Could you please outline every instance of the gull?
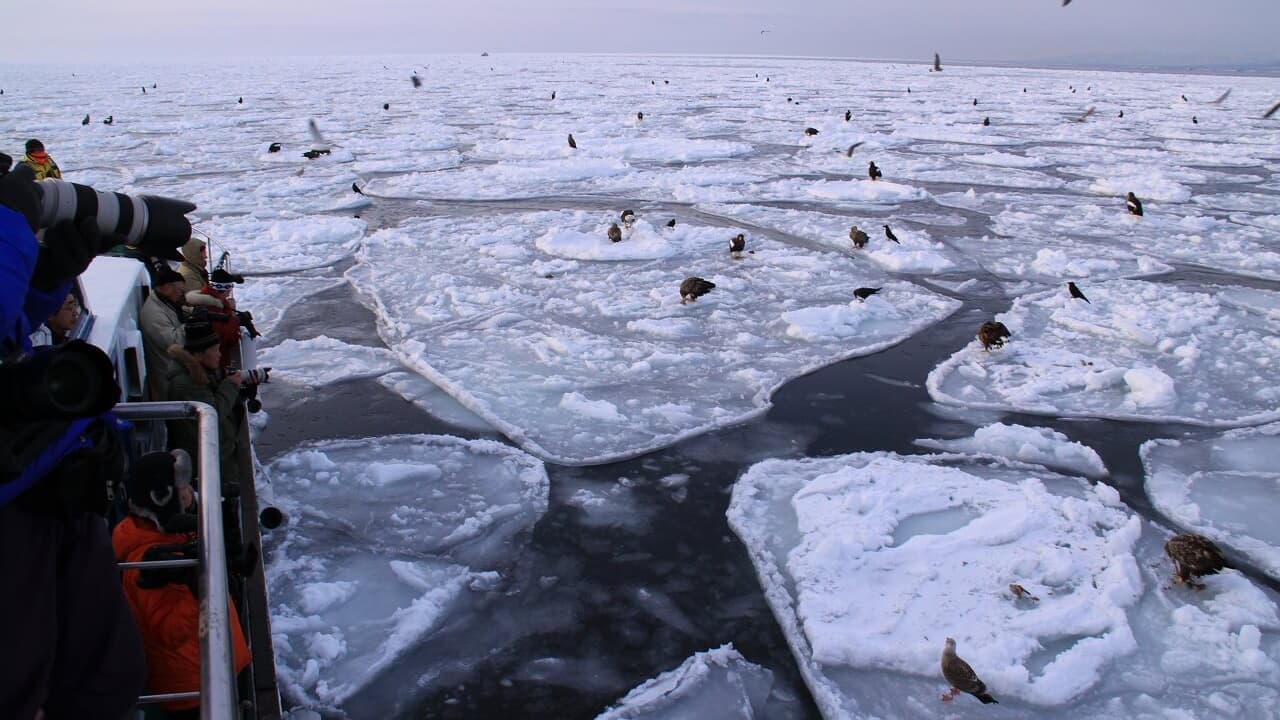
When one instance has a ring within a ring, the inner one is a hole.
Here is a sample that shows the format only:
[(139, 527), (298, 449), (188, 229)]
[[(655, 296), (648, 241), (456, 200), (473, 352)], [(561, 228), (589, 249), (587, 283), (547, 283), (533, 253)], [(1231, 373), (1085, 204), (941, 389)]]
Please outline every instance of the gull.
[(993, 697), (987, 693), (985, 684), (980, 680), (970, 665), (956, 654), (954, 638), (947, 637), (941, 660), (941, 668), (943, 676), (952, 686), (950, 692), (942, 697), (943, 701), (951, 701), (962, 691), (977, 697), (983, 704), (998, 703)]
[(311, 151), (321, 154), (329, 154), (330, 150), (330, 146), (323, 138), (314, 119), (309, 119), (308, 124), (309, 132), (313, 141)]
[(1215, 105), (1220, 104), (1226, 100), (1232, 92), (1232, 88), (1228, 88), (1223, 94), (1216, 99), (1207, 104)]
[(1263, 119), (1268, 119), (1280, 109), (1280, 101), (1279, 101), (1263, 114)]
[(1075, 122), (1085, 122), (1088, 118), (1094, 114), (1096, 110), (1096, 106), (1090, 106), (1084, 113), (1074, 119)]
[(846, 152), (846, 157), (851, 157), (855, 149), (865, 143), (865, 141), (861, 141), (850, 145)]
[(358, 194), (364, 195), (363, 191), (358, 186), (357, 182), (353, 182), (351, 186), (352, 191)]

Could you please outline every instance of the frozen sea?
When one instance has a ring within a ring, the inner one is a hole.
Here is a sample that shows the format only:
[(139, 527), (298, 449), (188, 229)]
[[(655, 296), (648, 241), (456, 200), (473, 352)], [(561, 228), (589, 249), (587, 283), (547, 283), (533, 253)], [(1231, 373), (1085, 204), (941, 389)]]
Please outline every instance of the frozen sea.
[[(5, 65), (1, 149), (17, 157), (26, 137), (40, 137), (70, 180), (112, 190), (186, 197), (199, 204), (197, 225), (249, 280), (235, 292), (265, 334), (260, 360), (276, 368), (256, 425), (263, 491), (289, 513), (291, 524), (265, 538), (282, 692), (295, 717), (699, 717), (784, 718), (984, 716), (1270, 717), (1280, 695), (1277, 545), (1265, 508), (1276, 506), (1274, 425), (1280, 412), (1280, 121), (1260, 118), (1280, 93), (1276, 78), (969, 67), (779, 58), (425, 55), (155, 65)], [(1199, 594), (1174, 586), (1159, 544), (1176, 527), (1213, 534), (1237, 566)], [(1002, 701), (983, 707), (966, 696), (944, 706), (936, 659), (949, 632)], [(983, 353), (973, 332), (998, 318), (1014, 333), (1004, 348)], [(681, 305), (678, 284), (694, 274), (717, 284), (708, 296)], [(1014, 578), (1045, 600), (1034, 608), (1005, 597)], [(605, 234), (624, 208), (639, 218), (616, 245)], [(1144, 199), (1144, 218), (1124, 213), (1126, 191)], [(1247, 493), (1248, 503), (1223, 501), (1214, 483)], [(731, 258), (727, 240), (741, 231), (748, 250)], [(848, 241), (853, 224), (871, 237), (862, 251)], [(1069, 299), (1065, 281), (1076, 281), (1091, 302)], [(1001, 543), (985, 539), (999, 523), (1013, 527)]]

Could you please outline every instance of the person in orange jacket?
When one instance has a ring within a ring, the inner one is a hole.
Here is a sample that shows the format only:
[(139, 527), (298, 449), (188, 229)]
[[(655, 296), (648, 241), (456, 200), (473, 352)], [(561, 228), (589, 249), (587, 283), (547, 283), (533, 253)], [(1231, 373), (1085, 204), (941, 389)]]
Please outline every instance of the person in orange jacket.
[[(143, 641), (148, 667), (148, 690), (153, 693), (173, 693), (200, 690), (200, 662), (198, 581), (195, 567), (152, 570), (126, 570), (123, 575), (124, 594), (137, 622)], [(139, 458), (125, 484), (130, 514), (113, 529), (112, 542), (118, 562), (195, 557), (195, 528), (194, 497), (190, 490), (191, 460), (185, 451), (152, 452)], [(235, 672), (240, 673), (250, 662), (250, 654), (234, 604), (229, 604)], [(172, 701), (164, 705), (171, 719), (198, 718), (199, 699)]]

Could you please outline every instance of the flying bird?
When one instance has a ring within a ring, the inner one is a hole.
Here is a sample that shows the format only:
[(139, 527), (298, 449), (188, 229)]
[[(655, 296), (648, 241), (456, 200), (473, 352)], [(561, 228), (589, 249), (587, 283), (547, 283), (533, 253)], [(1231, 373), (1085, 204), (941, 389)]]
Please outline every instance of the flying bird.
[(882, 173), (873, 161), (869, 163), (868, 172), (869, 177), (872, 181), (876, 181), (882, 177)]
[(308, 127), (313, 143), (310, 149), (314, 152), (326, 155), (330, 153), (330, 145), (325, 140), (319, 130), (318, 126), (312, 117), (308, 122)]
[(1096, 112), (1096, 106), (1090, 106), (1084, 113), (1074, 119), (1075, 122), (1084, 122)]
[(936, 51), (934, 55), (933, 66), (930, 72), (941, 72), (943, 69), (940, 62), (940, 55)]
[(414, 74), (410, 77), (412, 86), (416, 89), (421, 87), (422, 83), (421, 79), (418, 75)]
[(1195, 589), (1203, 589), (1204, 585), (1196, 581), (1198, 577), (1216, 573), (1229, 566), (1216, 544), (1206, 537), (1196, 534), (1182, 534), (1173, 536), (1165, 545), (1165, 551), (1175, 566), (1174, 583), (1184, 583)]
[(1263, 119), (1268, 119), (1278, 111), (1276, 110), (1280, 110), (1280, 101), (1279, 101), (1263, 114)]
[(353, 182), (351, 186), (352, 191), (357, 194), (364, 195), (363, 191), (358, 186), (357, 182)]
[(568, 146), (572, 149), (577, 149), (577, 145), (571, 133), (570, 133), (567, 140)]
[(954, 638), (947, 637), (941, 660), (941, 668), (943, 676), (951, 686), (950, 692), (942, 697), (942, 701), (951, 701), (961, 692), (971, 694), (985, 704), (998, 703), (993, 697), (987, 693), (985, 684), (980, 680), (970, 665), (956, 654)]
[(617, 223), (611, 223), (608, 229), (607, 234), (609, 240), (614, 243), (619, 243), (622, 239), (622, 233)]
[(1064, 7), (1070, 4), (1072, 0), (1062, 0), (1062, 5), (1060, 6)]
[(999, 348), (1003, 347), (1005, 340), (1011, 338), (1011, 334), (1007, 328), (1003, 323), (996, 321), (989, 321), (983, 323), (978, 330), (977, 337), (983, 347), (984, 352), (988, 352), (992, 347)]
[(82, 121), (82, 125), (88, 125), (90, 122), (90, 115), (86, 114), (83, 119)]
[(629, 209), (626, 209), (620, 213), (620, 219), (624, 227), (630, 228), (636, 222), (636, 216), (633, 210)]
[(849, 235), (855, 249), (860, 249), (865, 248), (869, 240), (869, 236), (855, 225), (851, 227)]
[(1014, 595), (1016, 599), (1021, 600), (1028, 599), (1035, 602), (1039, 602), (1039, 598), (1028, 591), (1021, 585), (1015, 583), (1008, 586), (1010, 592)]
[(887, 239), (897, 244), (901, 244), (899, 239), (888, 224), (883, 225), (884, 229), (884, 233)]
[(1213, 105), (1217, 105), (1222, 103), (1228, 98), (1232, 91), (1229, 87), (1223, 94), (1216, 99), (1207, 103)]
[(857, 142), (858, 143), (851, 144), (846, 152), (846, 157), (851, 157), (855, 149), (865, 143), (865, 141)]
[(759, 31), (759, 34), (762, 35), (771, 32), (771, 30), (767, 29), (763, 29)]
[(880, 292), (881, 288), (859, 287), (853, 293), (856, 298), (860, 301), (864, 301), (869, 297)]
[(745, 249), (745, 234), (740, 233), (729, 240), (729, 245), (731, 257), (735, 259), (740, 259), (742, 253)]
[(1070, 296), (1074, 299), (1079, 299), (1091, 304), (1087, 297), (1083, 293), (1073, 281), (1068, 281), (1067, 286)]
[(714, 283), (699, 277), (694, 276), (685, 279), (680, 285), (681, 305), (686, 304), (708, 293), (712, 289), (716, 287)]
[(1139, 198), (1132, 192), (1128, 192), (1126, 198), (1126, 206), (1130, 215), (1143, 216), (1143, 207)]

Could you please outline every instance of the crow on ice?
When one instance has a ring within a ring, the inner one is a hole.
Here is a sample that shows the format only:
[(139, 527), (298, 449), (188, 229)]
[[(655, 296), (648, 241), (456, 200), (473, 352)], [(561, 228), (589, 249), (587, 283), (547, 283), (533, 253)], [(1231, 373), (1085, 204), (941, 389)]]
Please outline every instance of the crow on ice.
[(901, 244), (899, 239), (888, 224), (883, 225), (884, 229), (884, 233), (887, 239), (897, 244)]
[(567, 140), (568, 146), (572, 149), (577, 149), (577, 145), (571, 133), (570, 133)]

